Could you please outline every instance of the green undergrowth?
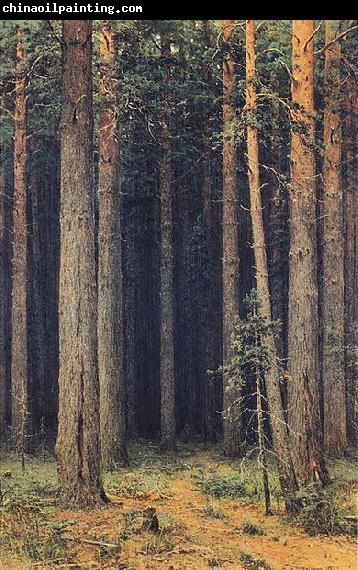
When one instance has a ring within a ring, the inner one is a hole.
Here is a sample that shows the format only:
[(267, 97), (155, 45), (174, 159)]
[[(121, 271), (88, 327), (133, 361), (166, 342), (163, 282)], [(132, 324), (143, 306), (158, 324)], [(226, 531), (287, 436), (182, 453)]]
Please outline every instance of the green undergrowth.
[(302, 488), (299, 493), (303, 506), (301, 512), (293, 519), (294, 523), (300, 526), (311, 536), (324, 535), (337, 535), (356, 536), (357, 530), (357, 517), (355, 497), (355, 493), (358, 483), (357, 463), (352, 457), (329, 462), (328, 466), (331, 479), (330, 484), (323, 488), (318, 484), (313, 483)]
[(338, 535), (355, 536), (357, 532), (356, 515), (352, 507), (347, 507), (341, 494), (335, 485), (329, 485), (324, 489), (318, 484), (313, 483), (301, 489), (298, 495), (302, 502), (303, 507), (299, 514), (293, 519), (295, 523), (303, 528), (310, 536), (325, 535)]
[(238, 554), (238, 558), (240, 562), (245, 570), (271, 570), (271, 566), (262, 558), (257, 558), (248, 553), (244, 551), (240, 550)]
[[(195, 483), (203, 493), (217, 499), (239, 500), (248, 503), (254, 503), (262, 501), (264, 497), (261, 478), (253, 462), (251, 466), (244, 471), (240, 470), (235, 470), (231, 473), (227, 474), (217, 473), (219, 472), (211, 473), (207, 471), (202, 471), (192, 476)], [(273, 496), (279, 495), (276, 483), (273, 480), (271, 485)]]
[(221, 510), (216, 508), (213, 504), (209, 504), (202, 509), (198, 512), (202, 515), (200, 516), (216, 519), (223, 520), (228, 518), (226, 514)]
[(250, 535), (255, 536), (253, 535), (261, 536), (265, 535), (265, 531), (258, 525), (254, 522), (249, 520), (246, 521), (245, 520), (239, 529), (239, 531), (243, 534)]

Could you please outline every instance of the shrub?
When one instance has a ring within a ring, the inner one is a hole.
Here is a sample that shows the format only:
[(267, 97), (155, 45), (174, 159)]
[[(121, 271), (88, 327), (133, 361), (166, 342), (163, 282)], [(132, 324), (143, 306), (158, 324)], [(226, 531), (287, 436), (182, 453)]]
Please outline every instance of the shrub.
[(252, 535), (261, 535), (261, 536), (265, 534), (264, 530), (261, 528), (255, 523), (251, 521), (244, 521), (244, 522), (241, 527), (240, 530), (243, 534)]
[(227, 515), (223, 512), (217, 509), (212, 505), (207, 505), (207, 506), (202, 509), (201, 509), (200, 513), (204, 516), (211, 518), (218, 519), (226, 519)]
[(355, 535), (355, 525), (346, 519), (347, 515), (340, 507), (335, 496), (326, 489), (322, 488), (319, 484), (314, 483), (307, 486), (301, 490), (298, 496), (302, 501), (303, 507), (299, 514), (295, 517), (295, 521), (311, 536), (320, 535), (335, 535), (340, 534), (351, 535)]
[(270, 570), (270, 566), (264, 559), (260, 558), (256, 558), (254, 557), (250, 554), (243, 551), (239, 551), (239, 560), (242, 564), (245, 569), (246, 570)]
[(233, 500), (246, 498), (255, 499), (259, 499), (259, 494), (257, 486), (250, 486), (240, 475), (235, 474), (228, 476), (214, 475), (208, 478), (203, 477), (197, 478), (196, 482), (202, 492), (215, 498), (224, 498)]

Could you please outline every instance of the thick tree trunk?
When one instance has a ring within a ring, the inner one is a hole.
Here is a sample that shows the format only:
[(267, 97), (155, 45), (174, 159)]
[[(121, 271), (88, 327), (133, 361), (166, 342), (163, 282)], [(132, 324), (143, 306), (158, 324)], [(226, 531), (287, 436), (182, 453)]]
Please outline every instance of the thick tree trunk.
[(355, 86), (351, 80), (346, 83), (347, 97), (346, 107), (347, 119), (345, 126), (344, 153), (345, 171), (344, 215), (345, 231), (345, 248), (344, 255), (345, 277), (345, 340), (346, 354), (345, 363), (346, 385), (346, 403), (347, 435), (349, 443), (355, 449), (357, 445), (358, 421), (357, 361), (355, 354), (358, 337), (357, 329), (358, 285), (358, 278), (357, 274), (358, 262), (357, 249), (358, 245), (357, 234), (357, 197), (356, 183), (357, 179), (356, 156), (356, 141), (354, 137), (354, 127), (352, 119), (356, 103)]
[[(247, 141), (248, 169), (253, 237), (256, 278), (256, 283), (262, 314), (269, 323), (272, 319), (271, 300), (269, 290), (268, 269), (263, 220), (260, 185), (258, 135), (255, 125), (255, 114), (257, 106), (255, 80), (255, 20), (246, 20), (246, 78), (247, 82), (246, 101), (246, 107), (248, 114)], [(287, 512), (294, 512), (298, 505), (295, 495), (298, 487), (289, 447), (288, 435), (285, 421), (280, 388), (280, 376), (277, 361), (277, 351), (272, 333), (266, 338), (266, 342), (272, 356), (272, 364), (265, 377), (266, 387), (274, 453), (276, 458), (281, 488), (284, 498)], [(262, 414), (260, 397), (258, 415)], [(258, 421), (262, 423), (259, 416)]]
[(61, 497), (69, 504), (88, 507), (102, 504), (106, 498), (103, 490), (100, 471), (101, 460), (100, 453), (99, 383), (98, 379), (96, 313), (97, 298), (95, 264), (94, 221), (94, 202), (92, 178), (93, 158), (92, 74), (91, 57), (92, 53), (91, 20), (63, 20), (63, 95), (61, 129), (61, 235), (59, 310), (59, 335), (60, 349), (58, 433), (56, 447), (57, 468)]
[[(160, 163), (160, 212), (161, 234), (160, 267), (160, 299), (161, 309), (160, 332), (160, 375), (161, 397), (161, 441), (162, 449), (175, 450), (176, 428), (175, 407), (174, 346), (173, 295), (173, 196), (172, 177), (170, 124), (169, 105), (164, 95), (162, 102), (164, 108), (161, 123), (162, 147), (162, 155)], [(170, 42), (164, 33), (161, 38), (161, 50), (162, 64), (166, 70), (165, 76), (168, 80), (170, 72), (167, 60), (170, 56)], [(164, 80), (163, 89), (167, 88)]]
[(116, 40), (111, 20), (101, 23), (100, 40), (100, 55), (101, 59), (100, 76), (100, 86), (101, 108), (99, 120), (99, 218), (98, 245), (98, 362), (100, 390), (101, 446), (103, 463), (108, 466), (128, 462), (126, 445), (125, 422), (124, 366), (123, 353), (122, 284), (122, 251), (120, 219), (119, 164), (119, 148), (116, 101), (116, 95), (113, 84), (114, 80), (113, 73), (116, 57)]
[[(239, 273), (238, 232), (238, 202), (236, 145), (233, 132), (235, 117), (235, 105), (234, 101), (235, 85), (235, 66), (231, 44), (234, 34), (234, 20), (223, 20), (223, 38), (226, 45), (226, 54), (223, 64), (223, 132), (224, 136), (223, 147), (223, 364), (227, 363), (232, 358), (231, 337), (234, 330), (235, 321), (239, 314)], [(231, 455), (238, 453), (240, 442), (241, 419), (240, 390), (228, 385), (224, 374), (223, 400), (224, 418), (224, 445), (226, 454)]]
[[(322, 249), (323, 272), (322, 295), (323, 361), (324, 419), (324, 448), (329, 456), (338, 457), (343, 455), (347, 447), (346, 430), (345, 382), (344, 357), (344, 243), (341, 176), (341, 120), (339, 108), (340, 76), (340, 42), (334, 42), (325, 52), (325, 83), (324, 128), (323, 140), (324, 144), (322, 226)], [(339, 21), (326, 20), (325, 44), (331, 42), (337, 34)]]
[(314, 149), (309, 144), (314, 135), (313, 66), (314, 32), (312, 20), (293, 20), (292, 41), (292, 100), (296, 107), (293, 113), (295, 121), (291, 142), (290, 232), (289, 285), (288, 364), (290, 378), (288, 385), (288, 412), (293, 458), (298, 476), (305, 481), (314, 480), (327, 481), (328, 477), (323, 455), (319, 405), (318, 378), (318, 306), (316, 220), (315, 169)]
[(12, 291), (12, 344), (11, 351), (12, 357), (11, 370), (12, 446), (19, 452), (24, 452), (27, 446), (28, 424), (28, 366), (27, 311), (27, 217), (26, 172), (26, 82), (22, 68), (25, 57), (23, 35), (23, 30), (19, 28), (17, 34), (17, 41), (16, 56), (18, 69), (15, 87), (15, 100), (14, 165), (13, 227)]

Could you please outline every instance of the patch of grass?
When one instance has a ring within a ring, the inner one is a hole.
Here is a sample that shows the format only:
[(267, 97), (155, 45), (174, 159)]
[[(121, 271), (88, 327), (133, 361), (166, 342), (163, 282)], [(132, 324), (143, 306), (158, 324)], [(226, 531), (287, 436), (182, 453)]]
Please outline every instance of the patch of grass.
[(250, 554), (243, 551), (239, 551), (238, 558), (241, 563), (246, 570), (270, 570), (270, 566), (264, 559), (260, 558), (255, 558)]
[(155, 493), (159, 497), (165, 494), (170, 480), (170, 475), (166, 472), (155, 468), (148, 470), (139, 468), (134, 471), (136, 472), (123, 470), (107, 472), (105, 475), (105, 489), (111, 493), (125, 497), (141, 500), (145, 500)]
[(223, 475), (217, 474), (206, 477), (202, 475), (195, 477), (195, 482), (202, 492), (215, 498), (222, 498), (234, 500), (237, 499), (241, 499), (260, 500), (260, 492), (258, 486), (244, 479), (240, 474), (235, 473), (232, 475)]
[(60, 526), (53, 526), (49, 528), (49, 532), (42, 532), (36, 519), (26, 528), (26, 529), (23, 535), (23, 543), (22, 550), (25, 555), (32, 560), (37, 562), (49, 560), (56, 560), (60, 559), (65, 562), (69, 562), (66, 542), (63, 537), (64, 528)]
[(354, 459), (343, 458), (345, 459), (338, 459), (329, 463), (329, 470), (330, 474), (338, 484), (358, 484), (357, 465), (357, 461)]
[(146, 541), (144, 548), (141, 551), (142, 554), (149, 555), (153, 555), (163, 554), (171, 551), (175, 548), (175, 544), (169, 537), (164, 535), (162, 532), (157, 535), (155, 535)]
[(141, 510), (132, 510), (130, 511), (122, 511), (123, 519), (123, 524), (122, 528), (118, 534), (118, 541), (126, 541), (130, 539), (134, 534), (140, 534), (142, 527), (143, 515)]
[(2, 478), (1, 483), (1, 487), (0, 506), (7, 507), (13, 503), (24, 502), (32, 504), (45, 504), (54, 503), (57, 496), (57, 492), (56, 469), (54, 461), (48, 461), (44, 462), (37, 458), (31, 457), (27, 458), (25, 471), (22, 471), (21, 464), (16, 455), (11, 452), (1, 458), (1, 472), (9, 471), (12, 475), (8, 478)]
[(240, 530), (243, 534), (252, 535), (257, 535), (261, 536), (265, 535), (265, 531), (262, 528), (252, 521), (244, 521), (241, 527), (240, 526)]
[(224, 563), (224, 561), (220, 559), (214, 558), (212, 558), (208, 560), (208, 566), (213, 568), (214, 567), (222, 567)]
[(68, 563), (73, 560), (67, 548), (67, 543), (63, 535), (68, 525), (67, 523), (60, 523), (44, 519), (42, 513), (24, 512), (17, 511), (12, 518), (7, 520), (7, 524), (2, 530), (1, 542), (6, 551), (26, 558), (34, 562), (45, 562), (49, 563), (55, 560), (64, 563)]
[(223, 520), (228, 518), (226, 514), (224, 512), (217, 509), (212, 505), (207, 505), (207, 506), (203, 508), (199, 511), (202, 516), (211, 518), (215, 519), (219, 519)]
[(333, 489), (323, 489), (319, 484), (313, 483), (302, 489), (299, 494), (303, 504), (303, 508), (294, 520), (300, 526), (311, 536), (322, 535), (342, 535), (355, 536), (356, 532), (356, 524), (348, 519), (347, 520), (348, 513), (341, 508), (336, 497)]
[(186, 529), (186, 527), (183, 522), (177, 519), (170, 514), (166, 513), (159, 513), (158, 516), (159, 526), (161, 533), (168, 534), (173, 533), (178, 534)]

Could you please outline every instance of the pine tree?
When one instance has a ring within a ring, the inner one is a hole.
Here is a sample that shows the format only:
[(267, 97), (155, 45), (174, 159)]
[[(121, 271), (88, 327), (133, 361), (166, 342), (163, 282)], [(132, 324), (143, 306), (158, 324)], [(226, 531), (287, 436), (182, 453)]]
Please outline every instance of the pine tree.
[(24, 453), (27, 447), (28, 442), (27, 438), (29, 426), (28, 383), (28, 350), (27, 327), (27, 300), (28, 292), (27, 288), (28, 266), (27, 235), (27, 201), (26, 178), (26, 84), (25, 65), (24, 28), (18, 27), (17, 34), (16, 56), (17, 68), (15, 86), (15, 102), (14, 117), (15, 121), (14, 142), (14, 186), (13, 209), (13, 247), (12, 270), (12, 306), (11, 391), (12, 445), (17, 451)]
[(98, 360), (100, 387), (100, 407), (102, 450), (103, 464), (111, 465), (128, 462), (125, 432), (125, 408), (122, 301), (122, 252), (120, 218), (121, 214), (119, 184), (119, 148), (114, 69), (117, 55), (116, 41), (113, 22), (105, 21), (101, 23), (100, 38), (100, 87), (101, 107), (99, 121), (99, 190), (98, 271)]
[(357, 176), (354, 129), (353, 117), (356, 97), (354, 83), (351, 77), (348, 77), (345, 86), (345, 106), (346, 120), (344, 124), (344, 160), (345, 166), (344, 211), (344, 231), (345, 235), (344, 250), (345, 284), (345, 361), (347, 437), (350, 444), (355, 448), (357, 443), (358, 409), (357, 372), (357, 361), (355, 352), (357, 344), (358, 328), (357, 329), (358, 299), (357, 254), (358, 241), (357, 236), (357, 199), (356, 184)]
[(340, 96), (340, 60), (341, 50), (339, 41), (331, 43), (339, 32), (339, 21), (326, 20), (325, 44), (331, 44), (325, 51), (324, 131), (323, 135), (324, 151), (323, 177), (322, 232), (323, 282), (322, 286), (323, 350), (324, 427), (324, 445), (327, 455), (336, 457), (344, 454), (347, 445), (346, 436), (345, 374), (344, 365), (344, 244), (341, 175), (341, 135)]
[(93, 152), (92, 75), (91, 57), (92, 53), (92, 25), (90, 20), (63, 20), (63, 95), (61, 125), (61, 243), (59, 307), (59, 407), (56, 452), (59, 485), (62, 497), (67, 503), (85, 507), (102, 504), (106, 498), (103, 490), (100, 471), (101, 460), (100, 453), (99, 382), (98, 377), (96, 315), (97, 298), (95, 268), (94, 219), (94, 200), (92, 182)]
[[(247, 139), (248, 173), (253, 234), (253, 243), (255, 263), (256, 284), (262, 317), (269, 323), (272, 319), (271, 301), (269, 292), (268, 269), (262, 209), (259, 164), (259, 156), (258, 135), (256, 123), (257, 119), (256, 72), (255, 33), (255, 20), (246, 20), (246, 83)], [(280, 375), (275, 341), (272, 330), (268, 329), (265, 341), (272, 356), (272, 361), (266, 371), (265, 378), (274, 452), (276, 457), (281, 488), (284, 498), (287, 512), (293, 512), (297, 509), (298, 503), (295, 495), (298, 487), (289, 446), (288, 436), (281, 397), (280, 384)], [(258, 406), (259, 426), (261, 419), (261, 400), (259, 397)], [(258, 382), (258, 390), (260, 386)]]
[[(234, 20), (223, 20), (223, 37), (226, 53), (223, 65), (223, 133), (224, 137), (223, 144), (223, 359), (224, 363), (231, 358), (231, 341), (235, 320), (239, 314), (239, 288), (238, 217), (237, 161), (235, 139), (233, 130), (236, 115), (234, 98), (235, 90), (235, 65), (233, 55)], [(239, 401), (240, 397), (240, 389), (225, 385), (225, 375), (224, 377), (224, 440), (225, 452), (229, 455), (237, 454), (240, 442), (241, 414)]]
[(161, 444), (163, 449), (171, 450), (175, 448), (176, 427), (175, 420), (174, 336), (173, 307), (173, 194), (172, 179), (170, 118), (169, 105), (164, 93), (170, 74), (169, 60), (171, 53), (170, 40), (167, 33), (161, 32), (161, 55), (163, 78), (163, 95), (162, 99), (163, 113), (161, 120), (161, 131), (162, 153), (160, 164), (160, 216), (161, 238), (160, 261), (160, 299), (161, 309), (160, 332), (160, 371), (161, 393)]
[(291, 142), (290, 228), (289, 281), (288, 359), (288, 366), (290, 377), (288, 384), (288, 418), (291, 431), (291, 442), (293, 458), (298, 476), (305, 481), (319, 480), (325, 483), (328, 478), (322, 450), (322, 432), (320, 420), (318, 385), (318, 302), (317, 265), (315, 170), (315, 157), (312, 142), (314, 127), (313, 75), (314, 31), (313, 20), (293, 20), (292, 37), (292, 98), (294, 118)]

